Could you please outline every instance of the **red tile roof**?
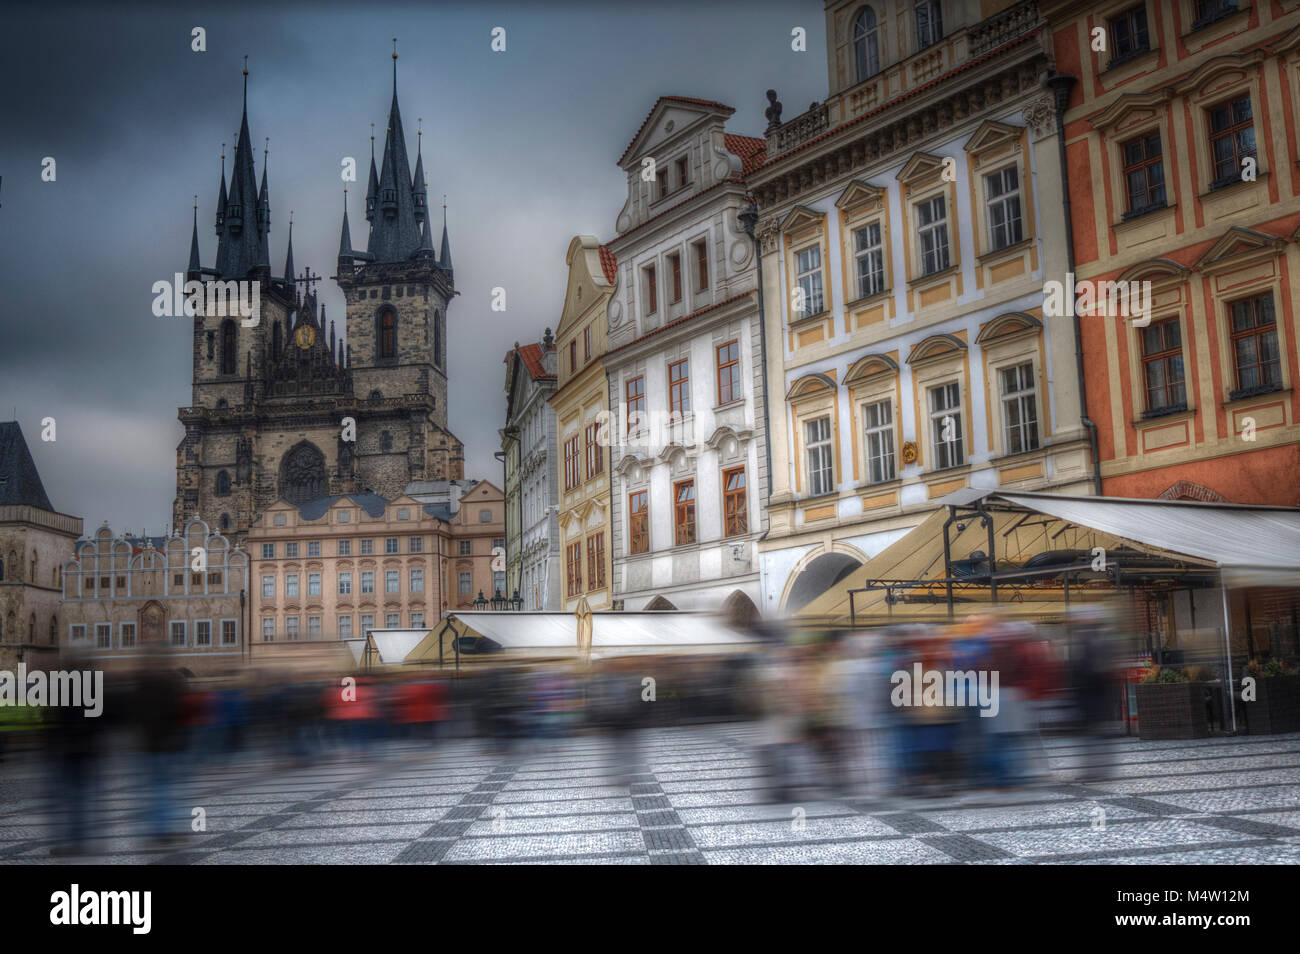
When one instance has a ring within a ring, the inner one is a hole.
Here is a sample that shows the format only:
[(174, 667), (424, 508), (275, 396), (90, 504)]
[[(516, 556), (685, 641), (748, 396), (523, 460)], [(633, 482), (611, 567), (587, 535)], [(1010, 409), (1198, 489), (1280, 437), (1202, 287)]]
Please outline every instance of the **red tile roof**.
[(602, 244), (598, 248), (600, 264), (604, 275), (606, 279), (611, 285), (615, 283), (617, 275), (617, 257), (607, 246)]
[(726, 149), (742, 159), (742, 175), (747, 175), (763, 163), (766, 158), (766, 139), (750, 137), (733, 134), (724, 134), (724, 144)]
[(690, 97), (668, 95), (659, 97), (641, 124), (619, 160), (620, 165), (625, 161), (633, 146), (644, 130), (651, 117), (662, 101), (674, 101), (724, 110), (734, 114), (734, 108), (722, 103), (714, 101)]
[(540, 344), (531, 343), (520, 346), (518, 351), (531, 377), (535, 380), (549, 376), (542, 362), (542, 353)]

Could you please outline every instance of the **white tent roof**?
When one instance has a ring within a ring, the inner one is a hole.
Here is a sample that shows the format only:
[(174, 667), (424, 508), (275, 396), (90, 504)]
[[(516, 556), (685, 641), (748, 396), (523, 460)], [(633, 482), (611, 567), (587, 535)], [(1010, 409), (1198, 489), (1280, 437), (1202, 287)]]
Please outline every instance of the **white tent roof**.
[[(747, 647), (753, 640), (725, 626), (720, 617), (709, 614), (669, 611), (656, 612), (600, 612), (592, 614), (592, 655), (633, 653), (723, 651)], [(499, 644), (507, 651), (551, 650), (576, 653), (579, 649), (577, 619), (572, 612), (534, 612), (526, 613), (481, 611), (449, 614), (462, 626)]]
[(997, 499), (1144, 545), (1213, 562), (1219, 567), (1226, 585), (1300, 585), (1300, 509), (1210, 503), (1095, 497), (1066, 497), (1049, 494), (997, 492)]
[(364, 653), (366, 642), (366, 638), (352, 638), (342, 640), (349, 650), (353, 658), (354, 662), (360, 664)]
[(418, 629), (375, 629), (368, 631), (383, 664), (401, 664), (411, 652), (431, 631), (427, 628)]

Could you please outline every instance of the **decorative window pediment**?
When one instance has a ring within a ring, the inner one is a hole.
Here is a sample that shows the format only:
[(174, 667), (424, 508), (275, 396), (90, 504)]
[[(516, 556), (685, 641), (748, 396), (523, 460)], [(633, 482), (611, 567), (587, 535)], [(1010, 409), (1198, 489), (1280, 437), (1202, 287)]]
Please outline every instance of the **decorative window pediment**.
[(967, 153), (975, 155), (997, 149), (1009, 143), (1018, 141), (1024, 131), (1023, 127), (1019, 127), (991, 120), (985, 120), (980, 126), (964, 147)]
[(676, 471), (681, 469), (694, 458), (687, 446), (679, 442), (674, 441), (666, 445), (657, 456), (659, 460), (670, 465)]
[(804, 206), (795, 206), (781, 222), (779, 228), (782, 233), (788, 236), (803, 234), (821, 228), (825, 219), (825, 214), (808, 208)]
[(976, 343), (982, 345), (1000, 339), (1029, 331), (1036, 331), (1042, 328), (1042, 322), (1033, 316), (1023, 312), (1011, 312), (997, 317), (982, 325), (976, 338)]
[(706, 441), (706, 446), (719, 453), (730, 453), (723, 449), (728, 440), (736, 441), (736, 446), (743, 447), (753, 436), (753, 430), (747, 427), (738, 429), (724, 425), (718, 427)]
[(1300, 51), (1300, 25), (1267, 47), (1270, 53), (1277, 56), (1285, 56)]
[(860, 180), (853, 180), (835, 202), (836, 206), (850, 215), (868, 211), (873, 211), (883, 206), (886, 195), (886, 189)]
[(1267, 54), (1263, 48), (1219, 56), (1205, 62), (1172, 88), (1172, 92), (1177, 95), (1195, 94), (1199, 96), (1216, 95), (1221, 88), (1228, 87), (1247, 79), (1254, 73)]
[(1163, 107), (1173, 96), (1169, 88), (1146, 92), (1125, 93), (1116, 98), (1108, 107), (1092, 117), (1091, 124), (1094, 129), (1101, 131), (1115, 128), (1123, 121), (1126, 126), (1144, 122), (1159, 115)]
[(906, 359), (906, 363), (913, 365), (947, 357), (968, 350), (967, 345), (961, 339), (949, 334), (939, 334), (928, 337), (914, 346)]
[(788, 401), (794, 401), (822, 394), (828, 391), (833, 392), (837, 389), (836, 381), (824, 373), (813, 373), (803, 376), (794, 382), (785, 396)]
[(1237, 265), (1255, 257), (1268, 257), (1285, 244), (1284, 239), (1264, 233), (1238, 226), (1233, 226), (1199, 259), (1195, 266), (1198, 271), (1209, 271), (1223, 265)]
[(638, 479), (633, 476), (639, 471), (643, 472), (649, 469), (654, 463), (652, 458), (639, 456), (631, 453), (623, 455), (614, 470), (619, 477), (625, 480)]
[(846, 385), (884, 374), (896, 375), (899, 370), (897, 362), (887, 355), (871, 354), (860, 359), (850, 367), (845, 379)]
[(899, 172), (896, 178), (902, 183), (911, 185), (928, 182), (941, 176), (944, 163), (944, 157), (922, 152), (918, 152), (911, 157)]
[(1137, 263), (1124, 271), (1119, 277), (1121, 281), (1130, 281), (1149, 280), (1154, 284), (1185, 280), (1190, 271), (1187, 267), (1169, 259), (1159, 258)]

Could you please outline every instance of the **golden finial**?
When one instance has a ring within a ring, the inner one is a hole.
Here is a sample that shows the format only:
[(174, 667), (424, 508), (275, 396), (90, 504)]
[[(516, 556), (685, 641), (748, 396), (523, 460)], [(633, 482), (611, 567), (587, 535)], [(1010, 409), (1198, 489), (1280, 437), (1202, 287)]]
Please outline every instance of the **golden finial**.
[(194, 207), (195, 211), (197, 211), (198, 203), (198, 197), (196, 193), (194, 196)]
[(243, 55), (244, 62), (243, 75), (247, 76), (249, 73), (247, 66), (248, 55)]
[(393, 38), (392, 42), (394, 46), (394, 50), (391, 57), (395, 60), (398, 58), (397, 49), (396, 51), (397, 43), (397, 38)]
[(291, 208), (290, 213), (290, 218), (289, 223), (291, 227), (293, 223), (293, 221), (294, 212)]

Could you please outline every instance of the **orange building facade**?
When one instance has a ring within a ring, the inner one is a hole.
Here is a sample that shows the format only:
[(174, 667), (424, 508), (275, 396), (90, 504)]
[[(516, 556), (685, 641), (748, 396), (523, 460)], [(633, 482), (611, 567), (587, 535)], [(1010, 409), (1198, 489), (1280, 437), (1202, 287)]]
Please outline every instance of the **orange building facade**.
[(1096, 426), (1103, 494), (1107, 496), (1212, 500), (1293, 506), (1300, 503), (1300, 328), (1295, 287), (1300, 268), (1300, 1), (1281, 0), (1131, 0), (1107, 3), (1042, 2), (1040, 9), (1052, 26), (1057, 73), (1075, 77), (1064, 116), (1075, 282), (1105, 296), (1104, 282), (1119, 282), (1112, 306), (1079, 310), (1089, 416)]

